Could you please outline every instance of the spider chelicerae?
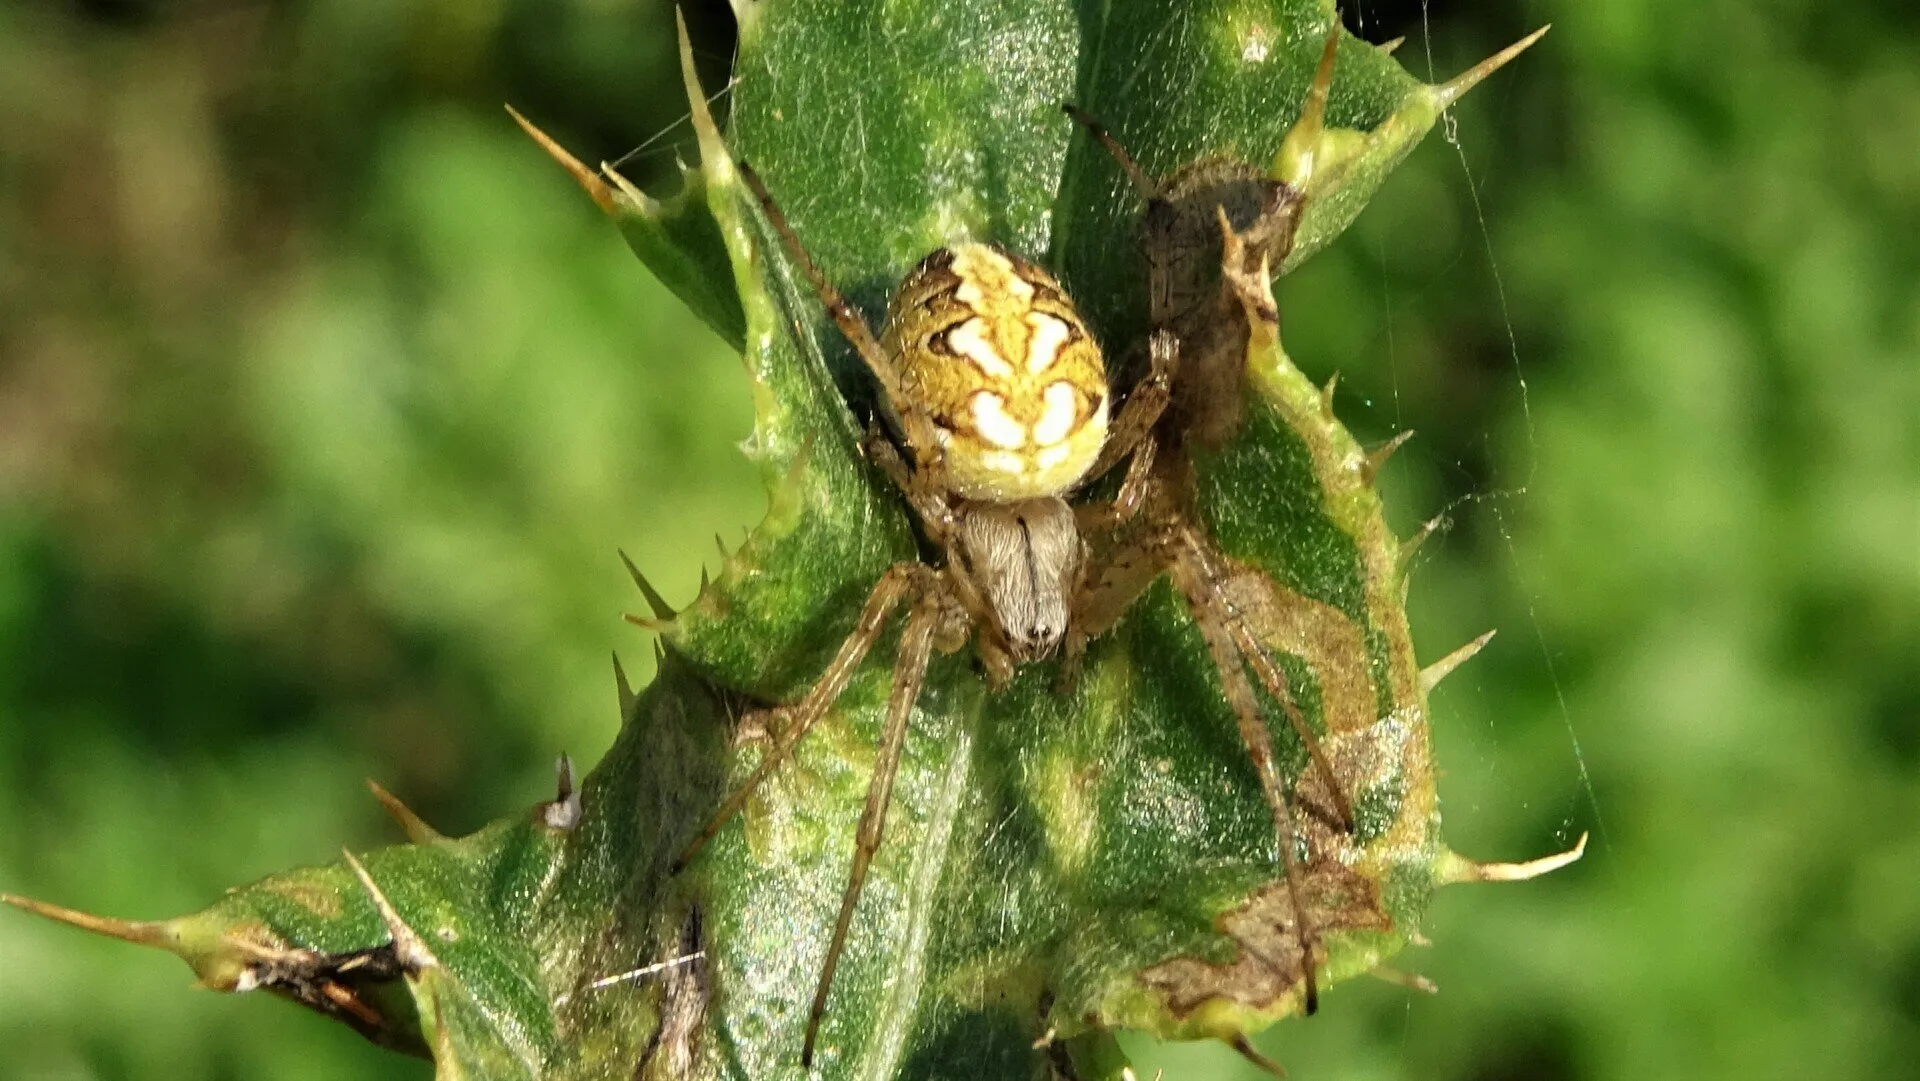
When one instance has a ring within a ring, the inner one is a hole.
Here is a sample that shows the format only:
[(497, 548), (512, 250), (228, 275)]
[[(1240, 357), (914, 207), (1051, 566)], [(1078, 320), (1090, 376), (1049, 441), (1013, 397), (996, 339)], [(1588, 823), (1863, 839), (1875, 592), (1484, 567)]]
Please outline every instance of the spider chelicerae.
[[(1018, 667), (1066, 650), (1070, 674), (1087, 642), (1113, 626), (1154, 578), (1168, 573), (1203, 636), (1274, 818), (1280, 859), (1291, 897), (1306, 1011), (1317, 1008), (1318, 937), (1301, 904), (1291, 794), (1275, 763), (1271, 737), (1247, 670), (1282, 707), (1321, 775), (1341, 828), (1350, 828), (1350, 811), (1329, 763), (1288, 690), (1284, 671), (1227, 596), (1232, 564), (1194, 520), (1184, 448), (1190, 438), (1214, 439), (1220, 410), (1205, 407), (1204, 395), (1245, 393), (1236, 373), (1246, 354), (1207, 334), (1208, 304), (1172, 309), (1159, 300), (1186, 287), (1177, 269), (1192, 207), (1227, 188), (1154, 184), (1090, 118), (1069, 109), (1110, 148), (1149, 199), (1145, 230), (1153, 294), (1145, 371), (1115, 412), (1101, 350), (1059, 283), (1041, 267), (999, 246), (968, 242), (937, 249), (898, 286), (879, 336), (814, 263), (759, 176), (744, 162), (738, 168), (777, 235), (877, 384), (900, 446), (876, 423), (865, 440), (866, 453), (901, 493), (938, 562), (902, 561), (883, 574), (827, 668), (799, 701), (773, 710), (781, 723), (757, 725), (773, 735), (762, 759), (675, 862), (677, 872), (739, 811), (838, 699), (898, 608), (907, 607), (876, 759), (856, 837), (852, 866), (807, 1021), (801, 1063), (810, 1067), (834, 976), (862, 888), (882, 838), (908, 723), (933, 651), (952, 652), (973, 641), (990, 687), (1004, 687)], [(1290, 244), (1303, 194), (1298, 184), (1268, 183), (1251, 227), (1238, 231), (1216, 206), (1223, 298)], [(1332, 37), (1295, 131), (1317, 138), (1332, 68)], [(1111, 499), (1068, 499), (1125, 461), (1125, 474)], [(1185, 371), (1184, 336), (1206, 343), (1191, 376)]]

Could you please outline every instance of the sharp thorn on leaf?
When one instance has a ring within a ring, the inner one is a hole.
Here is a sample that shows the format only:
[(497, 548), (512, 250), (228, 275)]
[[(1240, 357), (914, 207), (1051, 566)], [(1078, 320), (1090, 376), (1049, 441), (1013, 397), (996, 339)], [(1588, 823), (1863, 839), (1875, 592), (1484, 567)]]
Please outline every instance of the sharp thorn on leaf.
[(642, 593), (655, 617), (662, 621), (671, 621), (677, 614), (640, 571), (624, 551), (619, 551), (619, 556), (636, 585)]
[[(697, 950), (691, 953), (598, 979), (586, 984), (582, 990), (593, 991), (631, 982), (685, 965), (697, 963), (705, 958), (705, 950)], [(572, 992), (563, 992), (554, 999), (554, 1006), (559, 1008), (574, 997)]]
[(675, 16), (680, 64), (685, 93), (688, 97), (692, 123), (701, 151), (703, 167), (708, 170), (727, 170), (729, 160), (725, 146), (708, 104), (708, 97), (700, 83), (695, 67), (693, 51), (683, 12), (676, 6)]
[(1284, 1079), (1288, 1077), (1287, 1071), (1277, 1062), (1254, 1048), (1246, 1035), (1242, 1033), (1235, 1033), (1229, 1041), (1230, 1046), (1251, 1064), (1274, 1077)]
[(97, 934), (136, 944), (172, 950), (175, 945), (175, 937), (170, 924), (158, 921), (130, 921), (98, 916), (26, 897), (0, 892), (0, 903), (4, 903), (45, 918)]
[(1440, 869), (1440, 880), (1444, 885), (1466, 882), (1514, 882), (1532, 879), (1562, 868), (1583, 858), (1589, 835), (1584, 832), (1573, 847), (1563, 852), (1533, 860), (1517, 863), (1478, 863), (1448, 851), (1443, 858)]
[(1387, 966), (1379, 966), (1369, 971), (1370, 975), (1385, 982), (1411, 990), (1427, 994), (1437, 994), (1439, 990), (1436, 984), (1427, 977)]
[(1447, 83), (1431, 88), (1433, 94), (1441, 109), (1447, 108), (1484, 79), (1526, 50), (1548, 32), (1552, 24), (1547, 24), (1513, 44), (1489, 57)]
[(1284, 138), (1273, 162), (1272, 178), (1297, 190), (1306, 188), (1313, 175), (1324, 129), (1325, 112), (1342, 28), (1336, 17), (1326, 39), (1318, 66), (1297, 120)]
[(1340, 376), (1339, 372), (1335, 371), (1329, 378), (1321, 390), (1320, 400), (1323, 416), (1329, 420), (1335, 419), (1333, 404), (1336, 390)]
[(605, 180), (581, 162), (509, 104), (505, 106), (508, 113), (533, 140), (571, 175), (605, 213), (613, 214), (616, 206), (614, 193)]
[(1398, 543), (1398, 569), (1403, 578), (1410, 569), (1413, 558), (1425, 543), (1448, 522), (1444, 513), (1425, 521), (1416, 532)]
[(408, 807), (396, 796), (373, 779), (368, 777), (366, 784), (373, 795), (390, 817), (394, 819), (411, 843), (419, 845), (431, 844), (444, 839), (442, 835)]
[(582, 812), (582, 801), (576, 788), (574, 767), (568, 755), (561, 753), (556, 762), (556, 799), (542, 806), (541, 819), (550, 828), (569, 831), (579, 824)]
[(1379, 44), (1375, 47), (1384, 55), (1391, 56), (1403, 45), (1406, 39), (1403, 35)]
[(631, 713), (636, 700), (636, 695), (617, 653), (615, 651), (612, 655), (620, 713), (623, 720)]
[(670, 621), (654, 619), (629, 613), (623, 614), (623, 619), (634, 625), (656, 633), (664, 633), (671, 629), (672, 625)]
[(1367, 454), (1363, 468), (1363, 472), (1366, 482), (1371, 484), (1375, 481), (1386, 464), (1399, 449), (1415, 435), (1414, 430), (1408, 429), (1401, 432), (1384, 444)]
[(1422, 669), (1420, 676), (1420, 686), (1423, 694), (1428, 694), (1447, 676), (1478, 653), (1495, 635), (1495, 630), (1490, 630)]

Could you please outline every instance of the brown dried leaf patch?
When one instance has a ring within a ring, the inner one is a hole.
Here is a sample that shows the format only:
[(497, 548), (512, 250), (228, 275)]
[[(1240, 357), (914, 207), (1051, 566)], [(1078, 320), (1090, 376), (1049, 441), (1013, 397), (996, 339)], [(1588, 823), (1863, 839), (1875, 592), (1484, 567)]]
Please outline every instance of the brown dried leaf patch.
[[(1231, 963), (1217, 964), (1190, 957), (1178, 957), (1141, 971), (1138, 979), (1161, 996), (1174, 1017), (1184, 1020), (1212, 999), (1222, 998), (1253, 1009), (1269, 1009), (1300, 987), (1304, 975), (1300, 939), (1294, 928), (1294, 913), (1285, 882), (1275, 882), (1259, 890), (1242, 907), (1222, 914), (1215, 921), (1216, 930), (1239, 945), (1239, 956)], [(1378, 887), (1370, 880), (1332, 859), (1319, 859), (1302, 867), (1302, 895), (1308, 918), (1317, 932), (1360, 931), (1389, 932), (1393, 923), (1382, 907)], [(1315, 964), (1325, 964), (1324, 950), (1316, 940)]]

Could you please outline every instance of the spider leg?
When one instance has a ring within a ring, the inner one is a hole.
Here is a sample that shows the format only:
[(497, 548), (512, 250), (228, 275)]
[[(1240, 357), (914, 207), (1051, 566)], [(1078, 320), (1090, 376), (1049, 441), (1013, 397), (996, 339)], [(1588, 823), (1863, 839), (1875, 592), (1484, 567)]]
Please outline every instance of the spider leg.
[(825, 276), (808, 254), (756, 171), (745, 161), (736, 164), (740, 174), (755, 196), (786, 249), (789, 257), (810, 282), (841, 331), (879, 381), (891, 400), (898, 400), (898, 377), (886, 354), (863, 317)]
[(799, 267), (822, 301), (835, 323), (876, 379), (889, 403), (898, 411), (907, 438), (924, 466), (936, 473), (941, 472), (937, 440), (932, 422), (923, 410), (911, 406), (912, 398), (903, 392), (897, 370), (862, 315), (845, 298), (811, 259), (757, 172), (745, 160), (736, 164), (741, 176), (755, 196), (794, 264)]
[(1108, 436), (1100, 454), (1086, 475), (1090, 479), (1101, 476), (1146, 443), (1170, 400), (1172, 384), (1179, 366), (1180, 344), (1178, 336), (1171, 330), (1163, 327), (1153, 331), (1148, 339), (1149, 369), (1146, 375), (1134, 386), (1110, 427)]
[(843, 642), (830, 664), (800, 702), (791, 708), (791, 721), (744, 783), (723, 803), (708, 823), (675, 860), (669, 872), (677, 875), (747, 802), (761, 784), (786, 758), (844, 691), (853, 674), (874, 643), (878, 640), (892, 611), (912, 593), (924, 593), (933, 572), (920, 563), (899, 563), (890, 568), (871, 592), (861, 612), (855, 628)]
[(1130, 154), (1108, 131), (1101, 123), (1084, 110), (1070, 103), (1063, 103), (1062, 110), (1071, 118), (1085, 128), (1112, 156), (1144, 200), (1151, 201), (1162, 195), (1160, 186), (1139, 167)]
[(1293, 850), (1297, 833), (1291, 809), (1291, 799), (1274, 762), (1272, 743), (1231, 629), (1233, 619), (1221, 595), (1221, 577), (1208, 552), (1189, 527), (1180, 527), (1169, 540), (1173, 548), (1170, 570), (1176, 585), (1187, 599), (1220, 678), (1223, 694), (1235, 713), (1241, 738), (1253, 763), (1276, 826), (1283, 870), (1301, 953), (1301, 965), (1305, 994), (1304, 1012), (1310, 1015), (1317, 1011), (1318, 999), (1314, 952), (1318, 937), (1304, 905), (1301, 872)]
[(930, 481), (925, 472), (917, 472), (910, 468), (877, 422), (868, 431), (865, 445), (868, 458), (884, 472), (913, 508), (930, 540), (944, 549), (952, 543), (957, 525), (955, 512), (943, 488), (938, 484)]
[[(959, 546), (959, 523), (962, 512), (950, 501), (946, 491), (923, 470), (916, 472), (909, 467), (883, 431), (876, 426), (868, 431), (867, 446), (868, 457), (885, 472), (913, 507), (929, 539), (944, 551), (948, 575), (945, 581), (977, 630), (976, 645), (993, 687), (1003, 686), (1010, 680), (1015, 666), (1007, 643), (1000, 632), (990, 606), (969, 574), (969, 566)], [(943, 643), (938, 646), (944, 651), (950, 647)]]
[[(1178, 361), (1179, 340), (1169, 329), (1154, 330), (1149, 341), (1151, 367), (1147, 376), (1135, 387), (1122, 409), (1100, 458), (1088, 475), (1097, 476), (1117, 463), (1121, 454), (1132, 454), (1120, 488), (1111, 501), (1081, 505), (1074, 510), (1082, 536), (1112, 531), (1134, 519), (1156, 482), (1154, 467), (1159, 446), (1153, 430), (1170, 399), (1172, 380)], [(1075, 591), (1075, 612), (1070, 624), (1067, 651), (1069, 665), (1062, 671), (1069, 685), (1077, 675), (1077, 660), (1087, 641), (1110, 627), (1152, 576), (1134, 586), (1121, 586), (1117, 592), (1104, 581), (1107, 571), (1114, 569), (1110, 558), (1098, 573), (1083, 576)], [(1098, 629), (1082, 631), (1071, 628), (1091, 615)]]
[[(965, 614), (978, 657), (984, 669), (990, 690), (999, 690), (1010, 681), (1018, 665), (1014, 658), (1014, 649), (981, 585), (974, 577), (975, 569), (958, 537), (957, 529), (944, 547), (945, 583), (955, 605)], [(949, 648), (945, 644), (937, 643), (944, 652)]]
[(1088, 573), (1075, 598), (1070, 621), (1069, 652), (1077, 639), (1080, 645), (1109, 631), (1132, 606), (1164, 568), (1150, 541), (1135, 540), (1118, 546), (1106, 553)]
[(1152, 470), (1158, 449), (1158, 442), (1150, 437), (1137, 444), (1120, 488), (1112, 501), (1081, 506), (1076, 512), (1083, 535), (1087, 532), (1116, 529), (1134, 518), (1148, 494), (1154, 481)]
[(1268, 694), (1281, 704), (1291, 726), (1304, 745), (1315, 769), (1321, 773), (1326, 784), (1343, 832), (1351, 832), (1354, 826), (1351, 805), (1318, 738), (1307, 725), (1298, 705), (1291, 694), (1287, 674), (1276, 662), (1245, 620), (1230, 610), (1225, 613), (1237, 648), (1247, 659), (1257, 678)]
[[(1140, 540), (1130, 540), (1104, 553), (1094, 568), (1084, 570), (1072, 597), (1062, 664), (1056, 686), (1057, 693), (1066, 694), (1077, 684), (1088, 643), (1111, 629), (1159, 574), (1162, 568), (1155, 552)], [(1097, 512), (1102, 508), (1080, 508)]]
[(917, 600), (907, 620), (895, 666), (886, 719), (863, 813), (858, 828), (852, 867), (809, 1014), (801, 1058), (803, 1067), (810, 1067), (832, 982), (848, 936), (851, 920), (873, 858), (880, 844), (909, 721), (923, 680), (946, 599), (936, 592), (926, 591)]

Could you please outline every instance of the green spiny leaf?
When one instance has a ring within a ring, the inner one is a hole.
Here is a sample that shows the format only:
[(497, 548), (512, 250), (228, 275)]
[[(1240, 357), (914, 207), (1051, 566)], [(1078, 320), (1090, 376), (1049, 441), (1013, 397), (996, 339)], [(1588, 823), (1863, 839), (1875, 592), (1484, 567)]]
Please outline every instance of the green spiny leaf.
[(513, 119), (575, 178), (616, 225), (637, 256), (652, 269), (658, 278), (724, 339), (737, 348), (744, 344), (745, 321), (738, 296), (734, 289), (729, 254), (705, 196), (703, 176), (699, 170), (681, 167), (682, 189), (666, 199), (656, 199), (639, 190), (610, 165), (603, 164), (597, 172), (585, 166), (509, 105)]

